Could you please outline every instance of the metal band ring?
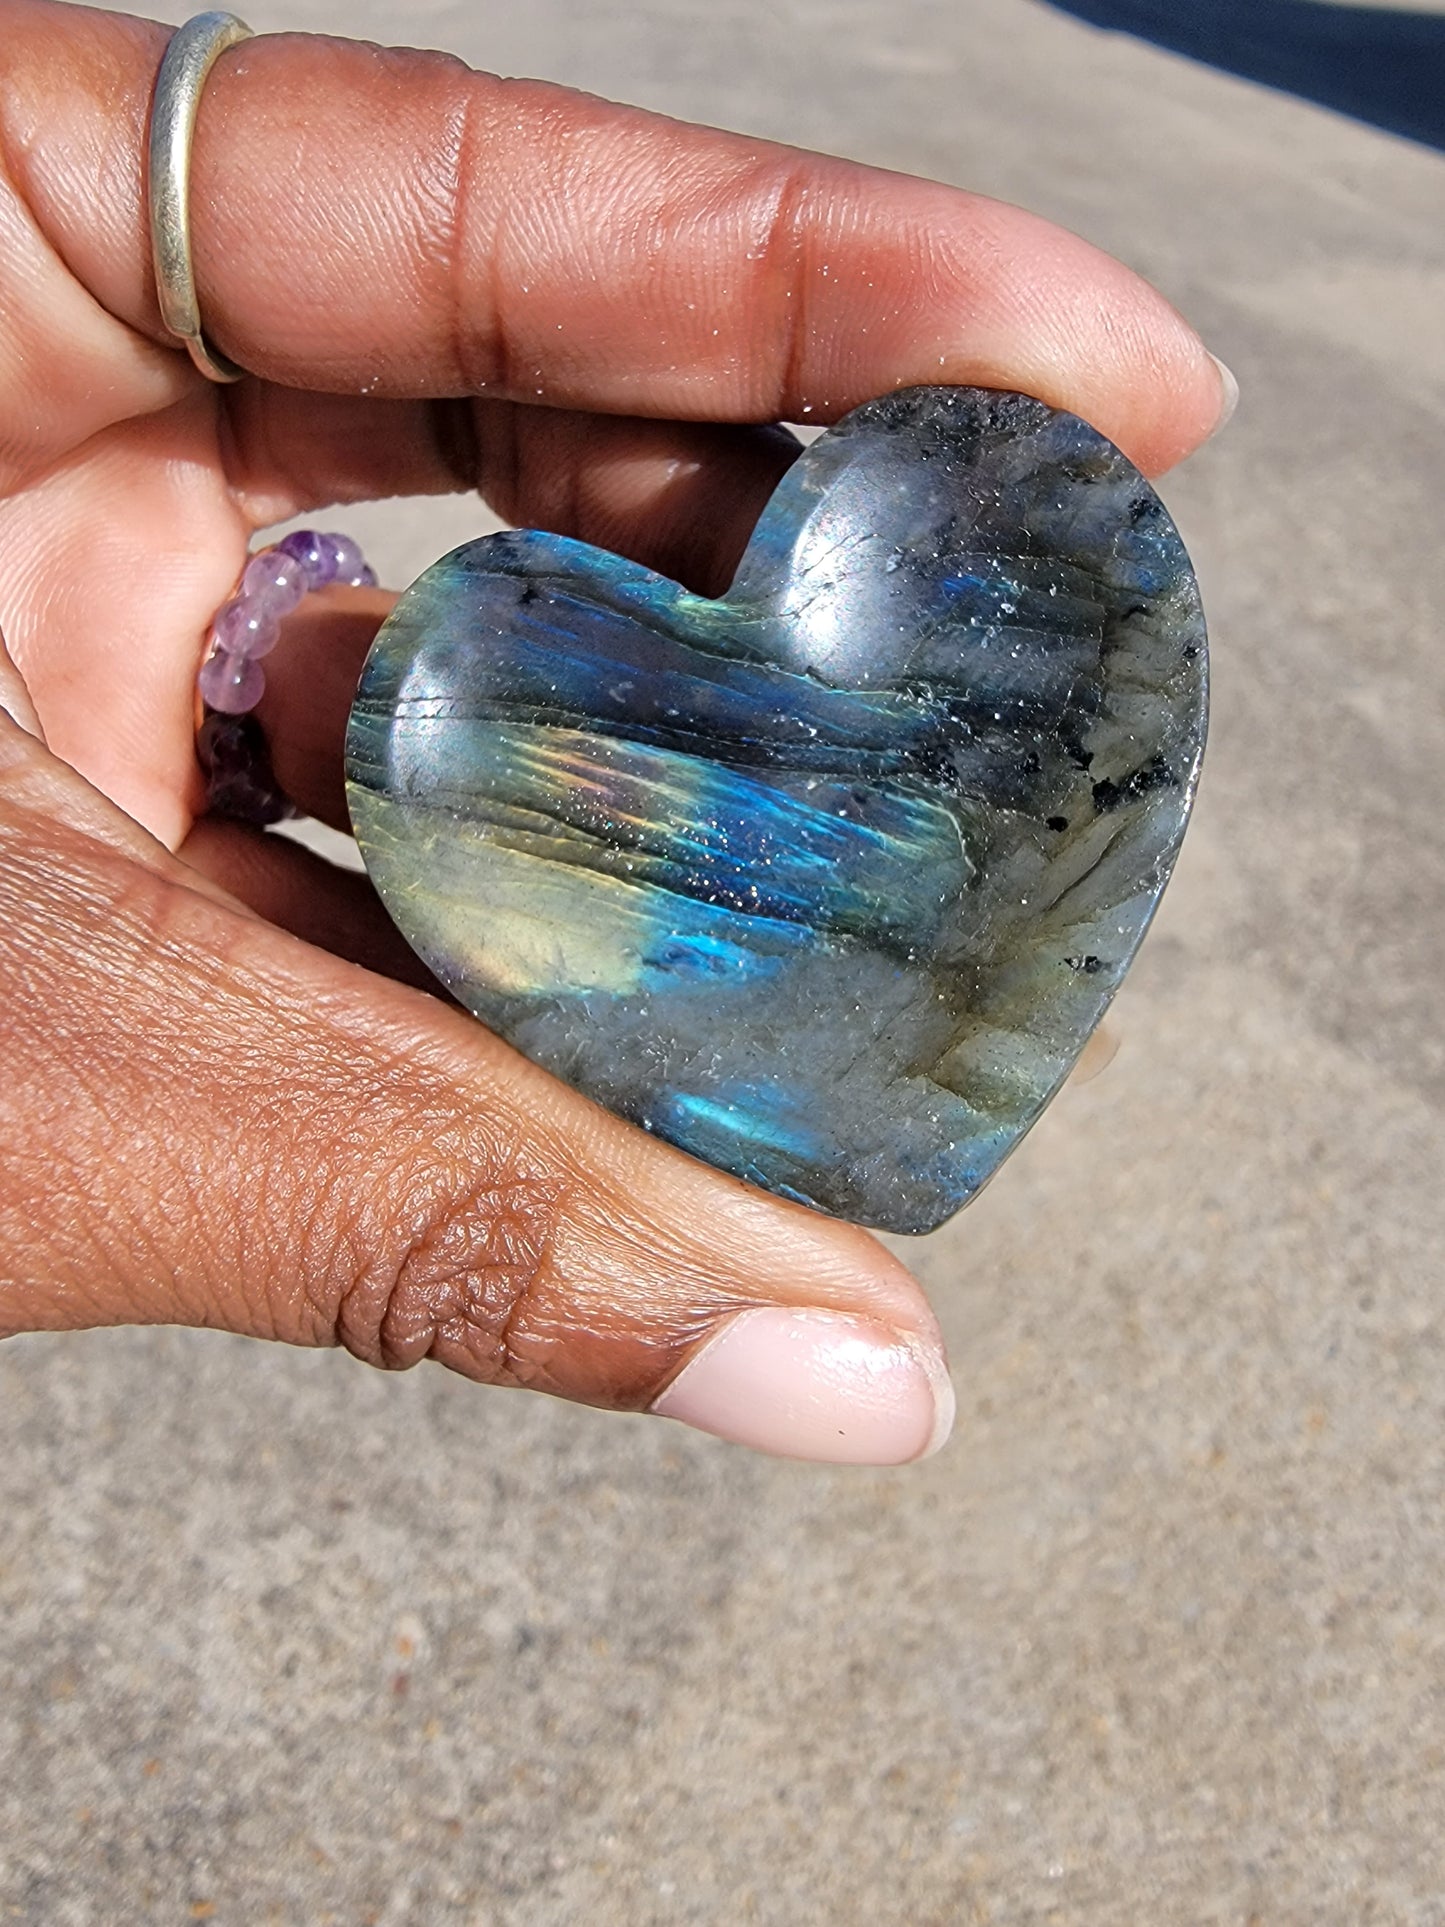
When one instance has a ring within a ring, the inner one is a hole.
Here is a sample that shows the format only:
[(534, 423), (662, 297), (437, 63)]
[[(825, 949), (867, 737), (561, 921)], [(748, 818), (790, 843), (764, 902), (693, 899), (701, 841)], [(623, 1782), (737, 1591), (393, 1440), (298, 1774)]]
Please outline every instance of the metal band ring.
[(189, 176), (196, 117), (204, 84), (216, 60), (231, 47), (252, 36), (252, 29), (233, 14), (215, 11), (195, 15), (174, 33), (161, 62), (153, 89), (148, 141), (148, 205), (156, 284), (161, 316), (168, 330), (184, 342), (197, 369), (211, 381), (226, 383), (237, 381), (247, 372), (207, 343), (201, 323), (191, 247)]

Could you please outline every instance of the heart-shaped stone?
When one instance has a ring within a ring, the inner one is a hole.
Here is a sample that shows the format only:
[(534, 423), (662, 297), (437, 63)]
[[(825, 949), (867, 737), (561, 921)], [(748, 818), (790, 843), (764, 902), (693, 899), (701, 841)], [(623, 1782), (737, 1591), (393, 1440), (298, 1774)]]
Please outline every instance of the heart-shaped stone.
[(548, 533), (503, 533), (466, 545), (433, 566), (403, 596), (368, 656), (347, 737), (347, 774), (353, 826), (377, 890), (410, 943), (464, 1004), (521, 1051), (616, 1112), (701, 1158), (791, 1198), (893, 1232), (931, 1230), (970, 1198), (1034, 1120), (1069, 1069), (1120, 981), (1167, 881), (1186, 823), (1206, 727), (1204, 624), (1189, 559), (1159, 499), (1127, 460), (1087, 424), (1027, 397), (970, 389), (920, 387), (865, 404), (809, 446), (776, 490), (727, 595), (708, 601), (633, 563)]

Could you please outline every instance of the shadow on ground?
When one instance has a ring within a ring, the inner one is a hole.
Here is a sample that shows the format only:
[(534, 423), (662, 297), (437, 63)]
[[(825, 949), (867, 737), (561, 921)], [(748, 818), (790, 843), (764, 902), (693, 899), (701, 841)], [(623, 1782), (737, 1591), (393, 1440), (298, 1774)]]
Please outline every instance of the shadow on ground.
[(1048, 0), (1048, 4), (1100, 27), (1122, 31), (1235, 74), (1295, 94), (1390, 131), (1445, 149), (1445, 13), (1327, 4), (1317, 0)]

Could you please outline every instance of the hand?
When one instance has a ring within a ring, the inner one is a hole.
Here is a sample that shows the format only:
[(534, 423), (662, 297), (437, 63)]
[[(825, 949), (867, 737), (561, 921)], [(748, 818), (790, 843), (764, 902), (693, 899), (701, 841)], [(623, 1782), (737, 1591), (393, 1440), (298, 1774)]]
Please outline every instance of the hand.
[[(230, 593), (255, 529), (328, 503), (476, 487), (503, 516), (624, 551), (705, 591), (721, 588), (794, 445), (774, 421), (827, 422), (878, 391), (926, 380), (1018, 387), (1084, 415), (1156, 472), (1214, 428), (1224, 399), (1219, 370), (1178, 315), (1126, 269), (1028, 214), (944, 187), (667, 121), (536, 83), (497, 81), (440, 56), (299, 36), (255, 39), (222, 58), (206, 89), (192, 171), (198, 281), (208, 334), (255, 376), (228, 390), (206, 384), (164, 335), (155, 305), (142, 194), (145, 119), (163, 28), (41, 0), (0, 0), (0, 207), (7, 292), (0, 320), (0, 721), (0, 1334), (136, 1321), (198, 1324), (350, 1351), (387, 1367), (433, 1357), (471, 1376), (621, 1408), (654, 1408), (763, 1448), (811, 1457), (901, 1462), (941, 1442), (952, 1412), (936, 1322), (908, 1274), (872, 1239), (716, 1174), (605, 1115), (433, 996), (364, 884), (285, 841), (195, 819), (193, 683), (209, 615)], [(338, 756), (350, 686), (388, 597), (335, 591), (310, 600), (276, 653), (263, 715), (282, 785), (316, 815), (344, 824)]]

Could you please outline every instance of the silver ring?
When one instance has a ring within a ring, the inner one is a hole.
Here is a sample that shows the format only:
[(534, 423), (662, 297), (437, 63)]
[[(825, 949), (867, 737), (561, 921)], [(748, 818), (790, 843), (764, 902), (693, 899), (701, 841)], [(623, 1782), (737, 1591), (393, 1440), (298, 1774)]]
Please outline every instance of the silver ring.
[(207, 343), (202, 329), (191, 248), (189, 177), (192, 145), (202, 90), (213, 65), (222, 53), (252, 35), (252, 29), (234, 15), (215, 11), (196, 15), (175, 31), (160, 64), (152, 96), (148, 143), (148, 204), (156, 284), (161, 316), (168, 330), (184, 342), (197, 369), (212, 382), (236, 382), (247, 372)]

